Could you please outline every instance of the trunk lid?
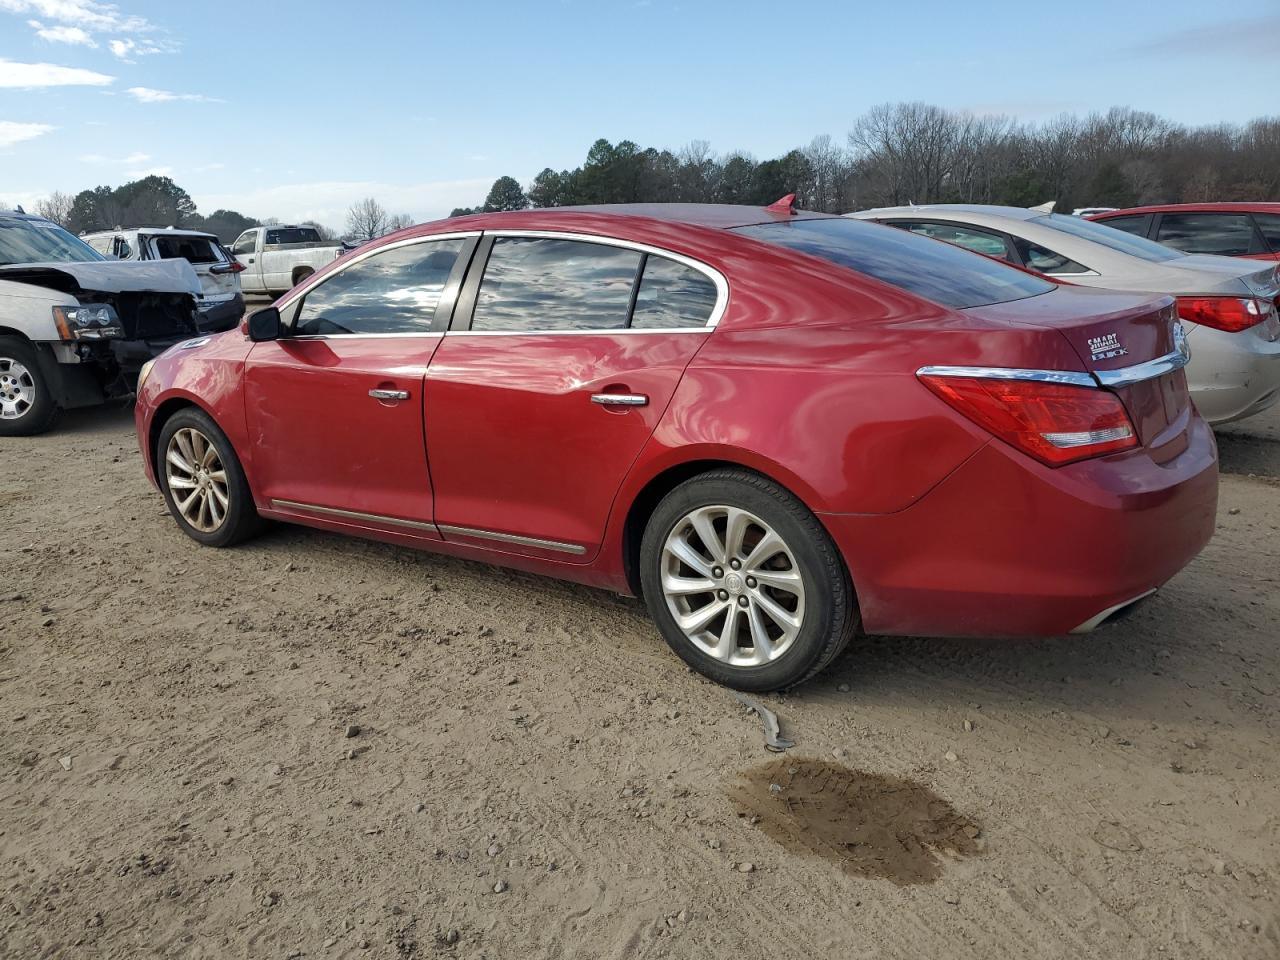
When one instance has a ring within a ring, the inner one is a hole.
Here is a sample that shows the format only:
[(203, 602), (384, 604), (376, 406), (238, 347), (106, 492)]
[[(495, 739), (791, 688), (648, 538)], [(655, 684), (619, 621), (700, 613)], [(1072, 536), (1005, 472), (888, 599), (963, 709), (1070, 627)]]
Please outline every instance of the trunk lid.
[[(965, 312), (1003, 322), (1058, 331), (1066, 340), (1086, 370), (1105, 381), (1105, 375), (1167, 356), (1176, 351), (1174, 302), (1172, 297), (1122, 293), (1100, 289), (1064, 286), (1043, 296), (970, 309)], [(1177, 455), (1184, 447), (1192, 408), (1184, 372), (1177, 368), (1130, 383), (1104, 387), (1119, 396), (1131, 418), (1140, 443), (1162, 462)]]

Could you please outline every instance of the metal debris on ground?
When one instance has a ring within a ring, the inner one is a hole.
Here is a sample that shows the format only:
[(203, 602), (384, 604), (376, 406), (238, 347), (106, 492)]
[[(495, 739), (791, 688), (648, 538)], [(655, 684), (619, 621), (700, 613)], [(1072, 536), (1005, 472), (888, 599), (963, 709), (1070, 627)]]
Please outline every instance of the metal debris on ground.
[(782, 752), (794, 746), (794, 742), (781, 736), (780, 725), (777, 715), (758, 700), (736, 691), (731, 691), (734, 697), (745, 706), (756, 713), (761, 719), (763, 724), (765, 737), (765, 748), (773, 752)]

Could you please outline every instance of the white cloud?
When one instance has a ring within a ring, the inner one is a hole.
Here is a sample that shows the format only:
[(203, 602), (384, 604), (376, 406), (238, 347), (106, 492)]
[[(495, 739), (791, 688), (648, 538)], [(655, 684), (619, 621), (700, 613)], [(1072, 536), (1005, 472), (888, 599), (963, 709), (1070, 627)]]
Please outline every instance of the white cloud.
[(0, 88), (12, 88), (27, 89), (60, 86), (86, 85), (91, 86), (105, 86), (114, 82), (114, 77), (86, 69), (66, 67), (45, 63), (23, 63), (0, 58)]
[(21, 14), (33, 13), (45, 19), (96, 31), (118, 33), (133, 33), (154, 30), (154, 25), (142, 17), (123, 14), (115, 4), (99, 2), (95, 0), (0, 0), (0, 11)]
[(374, 196), (386, 209), (409, 214), (418, 222), (445, 217), (454, 207), (473, 206), (482, 201), (495, 177), (491, 175), (485, 178), (405, 184), (376, 181), (332, 181), (263, 187), (232, 193), (197, 193), (192, 196), (200, 210), (233, 209), (257, 217), (276, 217), (287, 222), (313, 220), (340, 229), (345, 225), (347, 209), (355, 202), (365, 197)]
[(141, 179), (152, 175), (166, 177), (172, 176), (174, 169), (170, 166), (156, 166), (147, 168), (130, 170), (125, 172), (125, 176), (131, 180)]
[(151, 159), (151, 155), (141, 152), (136, 152), (124, 157), (117, 158), (98, 154), (85, 154), (80, 157), (81, 162), (94, 165), (115, 164), (136, 165), (145, 163)]
[(97, 44), (87, 32), (78, 27), (64, 25), (54, 26), (47, 26), (37, 20), (29, 20), (28, 25), (34, 29), (38, 37), (50, 42), (80, 45), (96, 48)]
[(113, 55), (127, 63), (135, 63), (134, 57), (150, 55), (167, 52), (172, 52), (177, 49), (177, 45), (167, 41), (145, 39), (145, 40), (128, 39), (112, 39), (108, 45)]
[(132, 87), (125, 91), (141, 103), (156, 103), (182, 101), (223, 103), (221, 99), (198, 94), (181, 94), (168, 91), (144, 87)]
[(37, 138), (54, 130), (53, 126), (40, 123), (28, 123), (8, 121), (0, 121), (0, 149), (4, 149), (21, 142)]

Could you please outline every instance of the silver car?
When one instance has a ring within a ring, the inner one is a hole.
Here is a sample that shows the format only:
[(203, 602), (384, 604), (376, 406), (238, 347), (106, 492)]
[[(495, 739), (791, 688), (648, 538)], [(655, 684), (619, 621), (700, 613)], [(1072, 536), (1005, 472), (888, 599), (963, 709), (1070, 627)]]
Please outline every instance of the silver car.
[(1102, 224), (1041, 210), (985, 205), (926, 205), (865, 210), (847, 216), (880, 222), (956, 244), (1072, 284), (1175, 295), (1193, 357), (1186, 370), (1191, 394), (1204, 418), (1217, 425), (1252, 415), (1280, 400), (1280, 280), (1276, 266), (1212, 255), (1189, 255)]

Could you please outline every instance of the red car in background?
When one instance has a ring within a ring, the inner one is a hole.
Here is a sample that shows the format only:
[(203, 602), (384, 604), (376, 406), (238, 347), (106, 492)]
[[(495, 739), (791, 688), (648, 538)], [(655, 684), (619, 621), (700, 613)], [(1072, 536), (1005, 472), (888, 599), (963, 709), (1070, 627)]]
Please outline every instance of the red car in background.
[(1085, 217), (1191, 254), (1210, 254), (1280, 261), (1280, 203), (1255, 202), (1251, 203), (1203, 203), (1156, 205), (1122, 209)]
[[(231, 332), (184, 342), (149, 365), (139, 384), (135, 423), (147, 471), (183, 532), (209, 546), (231, 546), (271, 519), (369, 537), (641, 595), (666, 640), (692, 667), (741, 689), (778, 689), (810, 677), (833, 660), (858, 629), (881, 634), (1018, 636), (1086, 631), (1154, 591), (1194, 557), (1214, 531), (1218, 472), (1213, 435), (1187, 398), (1185, 349), (1169, 298), (1064, 287), (948, 244), (874, 224), (780, 207), (660, 205), (538, 210), (464, 217), (423, 225), (377, 240), (331, 265)], [(608, 656), (615, 648), (604, 638), (578, 655)]]

